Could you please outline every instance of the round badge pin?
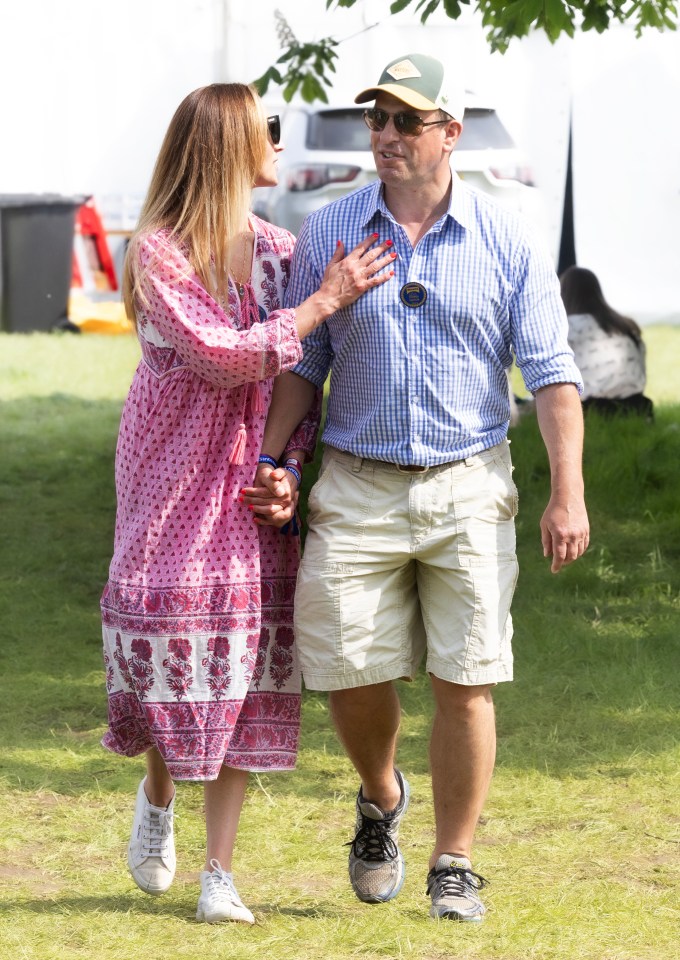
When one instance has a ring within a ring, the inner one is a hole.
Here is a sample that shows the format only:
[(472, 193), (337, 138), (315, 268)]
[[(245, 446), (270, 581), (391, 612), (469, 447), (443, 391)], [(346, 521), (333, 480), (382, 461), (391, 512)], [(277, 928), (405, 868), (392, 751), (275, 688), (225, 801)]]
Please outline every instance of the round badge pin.
[(417, 308), (423, 306), (427, 299), (427, 292), (424, 286), (417, 282), (408, 282), (400, 289), (400, 300), (406, 306), (412, 308)]

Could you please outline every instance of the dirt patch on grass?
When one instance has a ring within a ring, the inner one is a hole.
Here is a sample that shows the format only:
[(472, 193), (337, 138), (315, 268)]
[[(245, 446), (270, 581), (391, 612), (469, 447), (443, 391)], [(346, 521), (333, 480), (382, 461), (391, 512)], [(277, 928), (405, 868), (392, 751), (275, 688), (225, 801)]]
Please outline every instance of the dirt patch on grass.
[(13, 895), (22, 893), (25, 888), (29, 888), (32, 896), (50, 896), (61, 892), (64, 888), (65, 884), (56, 880), (45, 871), (36, 868), (28, 867), (24, 863), (19, 864), (0, 865), (0, 892), (5, 888), (9, 893), (10, 887)]

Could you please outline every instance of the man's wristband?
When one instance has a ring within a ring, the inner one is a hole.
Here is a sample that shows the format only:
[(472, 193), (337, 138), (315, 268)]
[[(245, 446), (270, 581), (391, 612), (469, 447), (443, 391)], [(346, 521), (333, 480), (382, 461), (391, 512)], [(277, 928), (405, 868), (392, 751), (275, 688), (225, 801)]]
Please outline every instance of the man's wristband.
[(274, 469), (278, 469), (278, 463), (274, 458), (267, 455), (261, 454), (258, 459), (258, 464), (265, 464), (269, 465)]
[(299, 470), (289, 462), (284, 465), (284, 469), (292, 474), (296, 479), (299, 487), (301, 484), (302, 475)]

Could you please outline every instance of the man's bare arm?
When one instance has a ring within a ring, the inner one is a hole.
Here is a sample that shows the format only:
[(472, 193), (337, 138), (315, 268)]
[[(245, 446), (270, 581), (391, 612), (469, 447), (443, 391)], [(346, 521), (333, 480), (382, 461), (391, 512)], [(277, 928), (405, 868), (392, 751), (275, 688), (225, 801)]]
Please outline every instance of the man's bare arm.
[(589, 525), (585, 503), (582, 469), (583, 435), (583, 414), (577, 390), (573, 384), (561, 383), (543, 387), (536, 392), (536, 408), (539, 427), (549, 458), (551, 474), (551, 496), (540, 523), (544, 557), (552, 556), (551, 572), (557, 573), (561, 568), (582, 556), (589, 544)]
[[(275, 380), (263, 438), (261, 452), (278, 461), (294, 431), (310, 410), (316, 391), (314, 384), (287, 370), (280, 374)], [(252, 487), (245, 487), (241, 492), (242, 501), (253, 511), (255, 523), (280, 527), (292, 518), (298, 499), (297, 482), (291, 473), (280, 467), (274, 469), (266, 464), (259, 464)], [(292, 452), (302, 459), (302, 451)]]
[(286, 371), (277, 376), (274, 382), (271, 404), (267, 416), (262, 445), (262, 452), (278, 460), (295, 430), (310, 410), (316, 391), (314, 384), (292, 372)]

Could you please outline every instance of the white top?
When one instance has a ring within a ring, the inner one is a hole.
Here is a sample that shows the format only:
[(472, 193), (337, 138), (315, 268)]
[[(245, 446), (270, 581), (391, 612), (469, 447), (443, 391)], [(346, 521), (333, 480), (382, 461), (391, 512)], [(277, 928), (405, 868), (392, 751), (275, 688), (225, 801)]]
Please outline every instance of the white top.
[(593, 316), (589, 314), (573, 314), (568, 316), (569, 329), (568, 339), (584, 382), (583, 400), (590, 397), (623, 398), (644, 392), (646, 382), (644, 342), (638, 346), (628, 335), (617, 332), (608, 333), (602, 330)]

